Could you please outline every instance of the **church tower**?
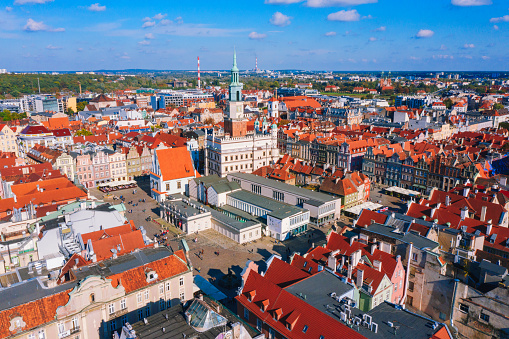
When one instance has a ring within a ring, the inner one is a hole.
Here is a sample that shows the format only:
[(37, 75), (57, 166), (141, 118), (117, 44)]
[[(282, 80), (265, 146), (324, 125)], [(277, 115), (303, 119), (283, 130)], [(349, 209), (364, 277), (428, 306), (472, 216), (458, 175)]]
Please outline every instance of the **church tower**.
[(242, 99), (242, 90), (243, 84), (239, 80), (239, 70), (237, 67), (235, 50), (234, 52), (233, 61), (233, 66), (231, 70), (231, 82), (229, 86), (229, 101), (227, 117), (224, 121), (224, 131), (232, 137), (243, 136), (247, 135), (247, 121), (244, 117), (244, 103)]
[(242, 118), (244, 113), (242, 96), (242, 92), (243, 84), (239, 82), (239, 70), (237, 67), (236, 54), (234, 50), (233, 62), (233, 66), (231, 70), (231, 82), (229, 86), (229, 98), (228, 117), (234, 119)]

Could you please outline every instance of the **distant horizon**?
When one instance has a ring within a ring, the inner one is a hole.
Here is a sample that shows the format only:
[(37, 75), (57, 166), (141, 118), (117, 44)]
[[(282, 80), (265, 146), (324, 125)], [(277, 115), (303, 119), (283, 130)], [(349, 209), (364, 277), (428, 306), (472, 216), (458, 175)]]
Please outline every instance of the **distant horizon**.
[(0, 8), (0, 40), (4, 47), (0, 69), (31, 71), (44, 69), (60, 72), (77, 69), (155, 69), (196, 70), (199, 55), (202, 70), (228, 69), (231, 65), (234, 47), (237, 52), (237, 61), (239, 69), (254, 69), (256, 57), (259, 69), (339, 70), (343, 72), (389, 70), (398, 69), (419, 72), (432, 70), (504, 72), (509, 71), (509, 55), (506, 50), (509, 39), (509, 9), (506, 0), (436, 0), (432, 1), (370, 0), (258, 0), (246, 1), (218, 0), (214, 2), (198, 0), (192, 2), (153, 0), (149, 6), (134, 0), (77, 3), (73, 1), (53, 0), (8, 0), (6, 7)]

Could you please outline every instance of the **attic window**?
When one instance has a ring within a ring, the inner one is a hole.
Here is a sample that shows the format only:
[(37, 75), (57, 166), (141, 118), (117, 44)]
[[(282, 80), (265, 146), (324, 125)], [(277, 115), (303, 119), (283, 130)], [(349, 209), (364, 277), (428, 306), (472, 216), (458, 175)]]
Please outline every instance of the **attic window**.
[(146, 281), (149, 283), (157, 279), (158, 277), (157, 273), (153, 270), (150, 270), (146, 271)]
[(304, 325), (302, 332), (305, 333), (307, 332), (308, 328), (308, 326), (306, 325)]

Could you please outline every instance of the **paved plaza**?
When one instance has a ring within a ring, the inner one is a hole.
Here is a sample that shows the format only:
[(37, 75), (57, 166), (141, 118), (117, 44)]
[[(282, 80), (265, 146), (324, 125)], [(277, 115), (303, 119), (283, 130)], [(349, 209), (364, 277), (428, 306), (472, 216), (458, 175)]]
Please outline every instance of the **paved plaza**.
[[(326, 241), (326, 234), (330, 231), (330, 227), (319, 228), (310, 226), (307, 232), (297, 237), (281, 242), (269, 237), (265, 237), (247, 244), (241, 245), (211, 229), (196, 234), (175, 236), (179, 231), (171, 225), (165, 244), (170, 246), (172, 250), (182, 249), (182, 239), (185, 239), (190, 250), (189, 257), (194, 269), (194, 274), (198, 274), (210, 281), (230, 298), (236, 295), (235, 288), (224, 288), (218, 283), (228, 272), (238, 276), (249, 259), (260, 265), (261, 270), (265, 269), (265, 262), (271, 255), (276, 254), (287, 260), (290, 254), (296, 252), (303, 254), (307, 252), (311, 246), (322, 246)], [(142, 226), (147, 230), (147, 234), (152, 238), (161, 232), (162, 227), (155, 222), (146, 220), (149, 216), (154, 219), (159, 219), (159, 210), (157, 202), (150, 197), (149, 181), (145, 179), (137, 180), (138, 188), (113, 192), (112, 195), (125, 197), (126, 217), (134, 221), (137, 227)], [(406, 204), (399, 199), (381, 193), (383, 188), (379, 186), (372, 189), (370, 199), (374, 202), (379, 202), (392, 210), (401, 212), (406, 209)], [(354, 219), (341, 217), (336, 226), (339, 230), (345, 226), (350, 226)], [(92, 188), (90, 194), (101, 200), (107, 195)], [(121, 200), (114, 200), (110, 197), (107, 201), (113, 204), (118, 204)]]

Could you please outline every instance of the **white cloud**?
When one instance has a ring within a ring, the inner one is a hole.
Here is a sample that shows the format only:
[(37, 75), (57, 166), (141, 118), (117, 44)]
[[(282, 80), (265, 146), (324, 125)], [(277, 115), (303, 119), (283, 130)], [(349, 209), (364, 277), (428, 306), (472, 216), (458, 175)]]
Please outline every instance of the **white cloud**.
[(156, 23), (153, 21), (146, 21), (142, 26), (142, 28), (145, 28), (155, 26)]
[(495, 30), (499, 30), (499, 26), (498, 25), (494, 25), (493, 28)]
[(377, 41), (377, 38), (375, 37), (370, 37), (369, 40), (371, 42)]
[(146, 45), (150, 45), (150, 41), (144, 40), (143, 41), (139, 41), (138, 44), (141, 45), (145, 46)]
[(14, 4), (16, 5), (33, 4), (46, 4), (44, 3), (55, 1), (53, 0), (15, 0)]
[(160, 24), (164, 26), (169, 25), (173, 23), (173, 21), (168, 19), (164, 19), (160, 21)]
[(159, 13), (157, 14), (152, 18), (156, 20), (161, 20), (165, 18), (168, 15), (166, 14)]
[(271, 18), (270, 21), (271, 24), (282, 27), (287, 26), (291, 23), (290, 19), (292, 18), (288, 16), (283, 14), (280, 12), (275, 12)]
[(123, 59), (130, 60), (131, 59), (130, 55), (129, 57), (127, 53), (125, 53), (121, 56), (119, 57)]
[(261, 40), (265, 38), (268, 35), (259, 33), (253, 31), (248, 35), (249, 39), (254, 40)]
[(505, 16), (492, 18), (490, 20), (491, 23), (505, 22), (509, 22), (509, 15), (503, 15)]
[(145, 22), (147, 21), (149, 21), (153, 20), (149, 17), (146, 17), (141, 20)]
[(53, 28), (45, 24), (41, 21), (42, 22), (37, 22), (30, 18), (29, 17), (26, 24), (23, 28), (25, 31), (30, 32), (44, 31), (53, 32), (62, 32), (66, 30), (63, 28)]
[(433, 55), (433, 59), (453, 59), (455, 58), (451, 55)]
[(420, 58), (419, 57), (411, 56), (410, 55), (409, 59), (414, 60), (420, 60)]
[(466, 43), (463, 47), (464, 49), (475, 48), (475, 45), (474, 44), (470, 44)]
[(433, 36), (434, 34), (435, 33), (431, 30), (427, 29), (420, 29), (416, 36), (418, 38), (429, 38)]
[(104, 11), (106, 10), (106, 6), (102, 6), (98, 3), (93, 3), (95, 4), (91, 4), (87, 9), (90, 11), (99, 12)]
[(46, 49), (53, 50), (58, 50), (63, 48), (59, 46), (54, 46), (50, 44), (47, 46), (46, 45)]
[(178, 24), (183, 24), (184, 22), (182, 17), (180, 15), (179, 17), (177, 17), (173, 20)]
[(481, 58), (484, 60), (488, 60), (491, 58), (488, 56), (482, 56)]
[(451, 0), (451, 4), (457, 6), (461, 6), (465, 7), (472, 6), (476, 6), (491, 5), (493, 1), (489, 0)]
[(329, 14), (327, 18), (330, 21), (339, 21), (346, 22), (359, 21), (360, 19), (360, 14), (356, 11), (358, 10), (352, 9), (354, 10), (343, 10), (333, 13)]
[(326, 37), (331, 37), (336, 36), (337, 33), (333, 31), (331, 31), (324, 34)]
[(386, 31), (386, 26), (382, 26), (377, 28), (373, 31), (381, 32)]
[(8, 6), (6, 8), (5, 6), (5, 11), (9, 12), (12, 11), (13, 8)]
[(153, 33), (148, 33), (146, 34), (145, 35), (145, 39), (155, 39), (155, 35), (154, 37)]
[(377, 0), (307, 0), (306, 6), (311, 7), (343, 7), (359, 5), (372, 3), (376, 3), (379, 1)]

